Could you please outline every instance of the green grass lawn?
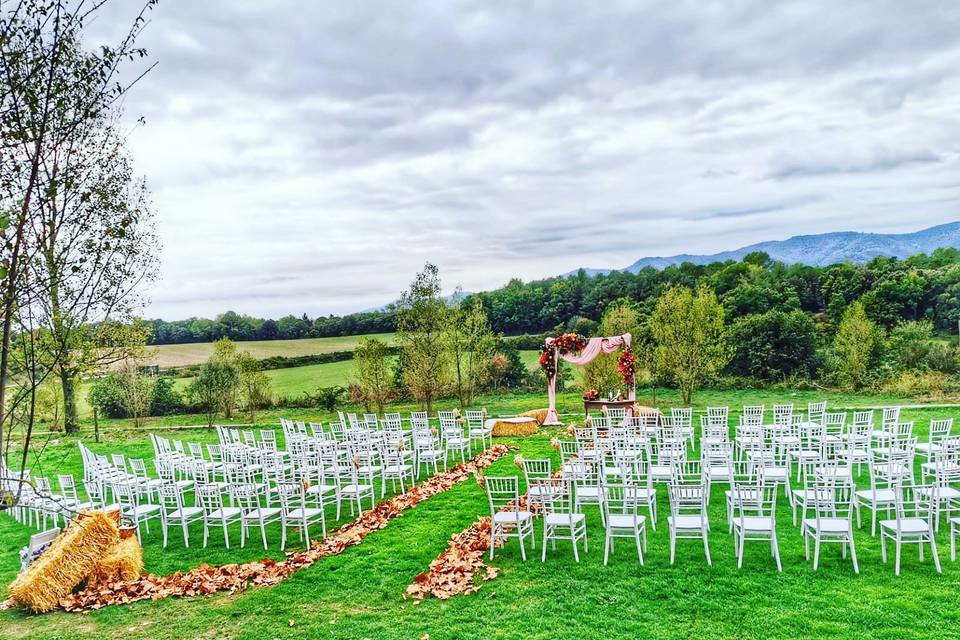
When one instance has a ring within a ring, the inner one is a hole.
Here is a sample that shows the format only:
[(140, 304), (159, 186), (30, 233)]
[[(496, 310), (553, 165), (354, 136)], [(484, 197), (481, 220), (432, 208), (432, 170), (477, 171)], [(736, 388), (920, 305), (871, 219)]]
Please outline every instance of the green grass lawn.
[[(292, 340), (269, 340), (236, 342), (239, 351), (248, 351), (254, 357), (260, 359), (275, 356), (284, 356), (289, 357), (320, 354), (337, 351), (353, 351), (361, 338), (368, 337), (376, 338), (391, 344), (395, 343), (395, 333), (382, 333), (365, 336), (350, 336), (323, 338), (311, 338)], [(152, 364), (157, 364), (164, 368), (176, 367), (205, 362), (212, 355), (214, 342), (167, 345), (150, 346), (150, 356), (147, 360)]]
[[(484, 491), (470, 480), (415, 507), (340, 556), (327, 558), (273, 588), (254, 588), (241, 594), (147, 602), (82, 614), (53, 613), (35, 617), (12, 611), (0, 613), (0, 638), (268, 638), (297, 636), (315, 638), (575, 638), (954, 638), (958, 636), (960, 567), (950, 561), (946, 526), (938, 537), (944, 573), (938, 576), (929, 560), (919, 564), (915, 549), (905, 552), (902, 576), (895, 578), (892, 564), (881, 564), (878, 539), (870, 537), (868, 525), (856, 535), (862, 575), (856, 576), (836, 545), (825, 546), (818, 573), (804, 560), (802, 540), (783, 499), (777, 517), (784, 572), (778, 575), (766, 543), (748, 543), (744, 569), (736, 568), (731, 536), (726, 533), (722, 487), (715, 487), (711, 507), (713, 567), (706, 567), (699, 541), (679, 541), (677, 565), (669, 566), (665, 490), (660, 489), (658, 530), (651, 532), (645, 567), (640, 567), (630, 544), (620, 543), (608, 567), (602, 565), (602, 531), (597, 509), (588, 507), (590, 551), (574, 564), (569, 544), (560, 543), (542, 564), (538, 555), (523, 563), (515, 540), (493, 560), (501, 575), (473, 595), (415, 605), (402, 597), (407, 584), (445, 548), (448, 538), (488, 511)], [(260, 545), (226, 550), (215, 534), (210, 548), (185, 547), (176, 535), (167, 550), (161, 550), (157, 528), (144, 538), (147, 570), (161, 574), (206, 563), (217, 564), (280, 556), (275, 546), (266, 554)], [(697, 395), (697, 406), (791, 400), (802, 406), (815, 397), (825, 396), (833, 407), (877, 406), (897, 400), (891, 397), (758, 391), (703, 391)], [(17, 552), (32, 532), (0, 514), (0, 584), (12, 580), (18, 565)], [(80, 458), (73, 438), (61, 438), (46, 444), (35, 473), (80, 472)], [(150, 456), (146, 435), (110, 431), (118, 423), (106, 423), (104, 443), (90, 445), (97, 451)], [(545, 398), (536, 394), (479, 398), (494, 413), (513, 413), (545, 405)], [(517, 445), (524, 457), (557, 457), (548, 442), (561, 431), (546, 430), (536, 437), (502, 440)], [(954, 415), (951, 408), (905, 409), (903, 419), (916, 421), (916, 434), (924, 438), (929, 419)], [(509, 456), (495, 464), (486, 475), (519, 474)], [(582, 405), (575, 394), (560, 395), (560, 410), (576, 414)], [(215, 436), (204, 429), (170, 434), (186, 440), (211, 441)], [(283, 414), (318, 420), (330, 420), (329, 413), (302, 411)], [(677, 405), (676, 392), (658, 391), (660, 406)], [(277, 413), (262, 415), (263, 424), (274, 424)], [(200, 540), (200, 527), (193, 527), (191, 540)], [(279, 531), (272, 531), (271, 542), (279, 542)]]

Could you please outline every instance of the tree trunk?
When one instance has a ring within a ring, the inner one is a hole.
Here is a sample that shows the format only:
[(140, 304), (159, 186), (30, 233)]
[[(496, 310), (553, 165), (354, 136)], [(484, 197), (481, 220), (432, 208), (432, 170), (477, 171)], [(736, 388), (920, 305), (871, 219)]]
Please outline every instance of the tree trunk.
[(75, 380), (67, 371), (62, 368), (60, 370), (60, 377), (63, 394), (64, 406), (64, 428), (66, 433), (78, 433), (80, 429), (76, 399)]

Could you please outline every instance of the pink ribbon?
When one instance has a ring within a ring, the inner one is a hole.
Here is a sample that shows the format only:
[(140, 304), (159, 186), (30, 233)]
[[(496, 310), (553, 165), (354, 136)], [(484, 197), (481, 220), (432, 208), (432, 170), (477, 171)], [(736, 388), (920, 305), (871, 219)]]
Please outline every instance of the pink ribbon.
[[(619, 336), (590, 338), (582, 351), (578, 354), (560, 354), (555, 348), (554, 355), (559, 365), (560, 359), (575, 365), (584, 365), (592, 361), (601, 353), (611, 353), (625, 346), (630, 347), (632, 338), (631, 334), (627, 333)], [(549, 403), (548, 412), (544, 425), (555, 425), (560, 423), (556, 409), (556, 374), (548, 378), (548, 399)], [(635, 399), (635, 389), (631, 384), (628, 397), (629, 401)], [(547, 338), (546, 343), (547, 348), (551, 348), (555, 342), (555, 338)]]

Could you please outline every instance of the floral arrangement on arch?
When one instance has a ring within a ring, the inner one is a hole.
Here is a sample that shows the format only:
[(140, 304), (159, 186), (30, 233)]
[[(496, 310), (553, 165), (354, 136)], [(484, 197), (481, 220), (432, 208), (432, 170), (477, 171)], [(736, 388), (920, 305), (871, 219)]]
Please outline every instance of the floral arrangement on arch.
[(580, 334), (570, 332), (558, 335), (553, 340), (550, 346), (545, 346), (541, 348), (539, 359), (539, 364), (544, 370), (548, 378), (555, 377), (557, 370), (555, 351), (562, 355), (581, 352), (587, 346), (587, 338)]
[(636, 359), (629, 346), (624, 346), (618, 358), (617, 367), (625, 385), (633, 385), (635, 377)]

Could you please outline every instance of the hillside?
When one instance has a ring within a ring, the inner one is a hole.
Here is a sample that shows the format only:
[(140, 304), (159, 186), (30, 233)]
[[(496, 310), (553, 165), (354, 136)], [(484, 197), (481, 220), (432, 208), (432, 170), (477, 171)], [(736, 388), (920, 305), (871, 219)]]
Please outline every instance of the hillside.
[[(648, 266), (658, 269), (687, 262), (702, 264), (730, 260), (738, 261), (751, 252), (760, 251), (768, 253), (773, 259), (790, 264), (797, 263), (819, 266), (848, 262), (862, 264), (878, 256), (904, 258), (920, 253), (931, 254), (936, 248), (947, 247), (960, 248), (960, 220), (905, 234), (891, 234), (844, 232), (795, 236), (783, 241), (767, 241), (713, 254), (681, 254), (663, 257), (643, 257), (622, 270), (635, 273)], [(587, 274), (609, 273), (610, 269), (588, 269)]]

